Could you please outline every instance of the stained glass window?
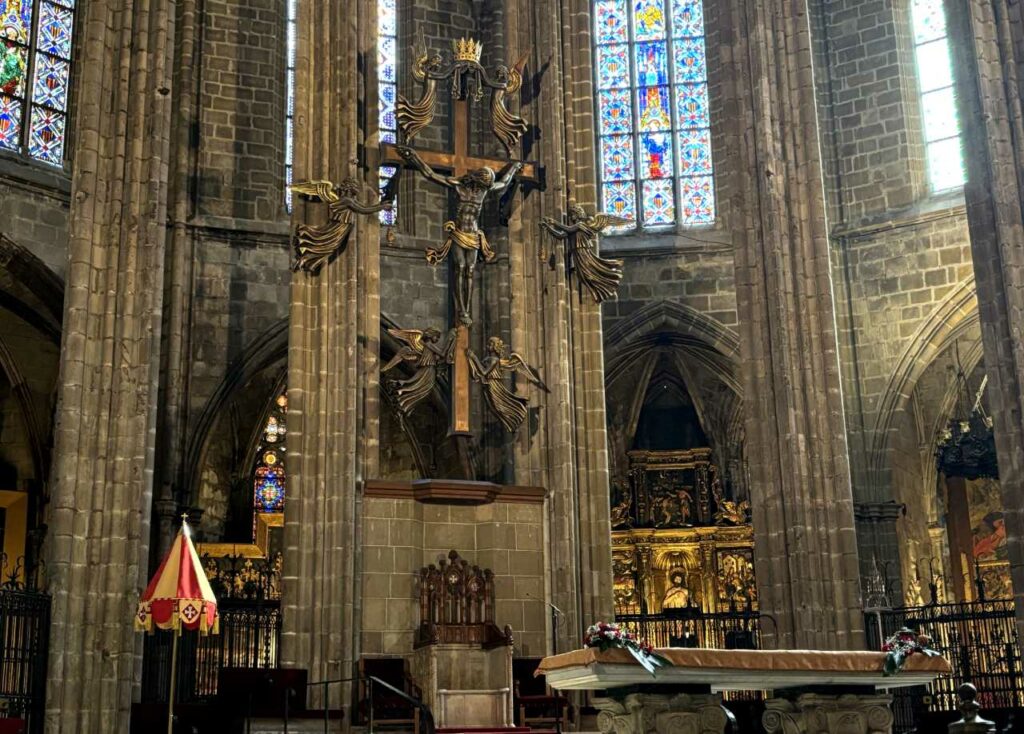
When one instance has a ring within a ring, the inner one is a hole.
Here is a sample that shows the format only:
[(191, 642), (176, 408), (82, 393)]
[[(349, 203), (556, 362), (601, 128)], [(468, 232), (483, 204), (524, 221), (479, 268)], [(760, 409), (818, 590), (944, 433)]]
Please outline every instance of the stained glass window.
[(287, 0), (286, 37), (286, 113), (285, 170), (286, 184), (285, 188), (286, 208), (289, 213), (292, 209), (292, 193), (290, 187), (293, 182), (294, 162), (294, 121), (295, 99), (295, 79), (297, 40), (297, 0)]
[(287, 399), (286, 393), (282, 392), (276, 399), (264, 426), (261, 436), (253, 479), (255, 514), (278, 513), (283, 512), (286, 493), (285, 452)]
[(715, 208), (706, 58), (702, 0), (594, 0), (597, 106), (603, 209), (635, 221), (623, 231), (677, 225), (706, 225), (714, 222)]
[(75, 0), (0, 0), (0, 148), (28, 154), (32, 158), (54, 165), (61, 165), (64, 161), (66, 117), (68, 110), (70, 74), (75, 8)]
[[(397, 93), (397, 0), (378, 0), (378, 74), (379, 96), (379, 133), (381, 143), (397, 143), (396, 99)], [(379, 172), (381, 191), (398, 170), (390, 166), (382, 166)], [(381, 224), (394, 225), (396, 217), (396, 208), (389, 211), (383, 210), (379, 213)]]
[(949, 44), (943, 0), (912, 0), (913, 31), (929, 182), (934, 193), (963, 187), (965, 180), (959, 124), (955, 101)]

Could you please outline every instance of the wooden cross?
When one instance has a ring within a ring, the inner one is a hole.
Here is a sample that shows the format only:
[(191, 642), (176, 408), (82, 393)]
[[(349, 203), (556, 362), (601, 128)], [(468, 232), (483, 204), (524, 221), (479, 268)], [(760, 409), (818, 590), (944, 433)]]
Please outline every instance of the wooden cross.
[[(455, 177), (459, 177), (471, 171), (484, 167), (499, 171), (510, 162), (504, 159), (473, 156), (470, 152), (470, 105), (468, 99), (454, 99), (453, 104), (453, 138), (451, 151), (434, 151), (412, 147), (424, 162), (435, 170), (448, 172)], [(450, 434), (458, 436), (470, 436), (470, 367), (466, 353), (469, 347), (469, 328), (461, 323), (457, 323), (452, 380), (451, 418)], [(381, 165), (404, 167), (406, 163), (393, 143), (381, 144)], [(526, 163), (516, 176), (516, 180), (541, 185), (543, 171), (538, 164)]]

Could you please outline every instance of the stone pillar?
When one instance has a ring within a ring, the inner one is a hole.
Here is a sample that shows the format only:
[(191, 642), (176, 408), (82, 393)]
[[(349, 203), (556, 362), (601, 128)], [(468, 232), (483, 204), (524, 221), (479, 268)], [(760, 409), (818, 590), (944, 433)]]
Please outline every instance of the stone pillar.
[(1024, 181), (1019, 177), (1024, 164), (1024, 122), (1021, 105), (1022, 83), (1020, 71), (1024, 58), (1024, 24), (1019, 3), (1014, 0), (946, 0), (949, 34), (954, 50), (953, 64), (964, 146), (967, 181), (965, 192), (989, 395), (992, 413), (1008, 539), (1007, 544), (1015, 596), (1018, 631), (1024, 637)]
[(559, 619), (558, 650), (578, 648), (583, 630), (592, 622), (613, 617), (608, 456), (604, 396), (603, 341), (600, 308), (568, 282), (559, 248), (552, 267), (538, 258), (542, 248), (550, 254), (552, 243), (544, 240), (539, 225), (545, 215), (561, 220), (571, 196), (590, 209), (597, 205), (596, 173), (593, 160), (594, 126), (591, 53), (591, 16), (589, 0), (510, 0), (505, 9), (506, 38), (512, 60), (529, 49), (526, 91), (536, 78), (541, 88), (523, 95), (522, 113), (534, 127), (524, 146), (527, 159), (544, 161), (547, 190), (530, 194), (513, 214), (509, 231), (513, 343), (539, 365), (552, 392), (543, 399), (539, 431), (531, 437), (525, 427), (517, 439), (515, 482), (548, 487), (549, 599), (564, 613)]
[(892, 697), (888, 695), (824, 695), (809, 693), (800, 695), (793, 700), (782, 698), (774, 698), (766, 701), (766, 711), (761, 718), (766, 734), (788, 734), (792, 732), (813, 732), (817, 734), (891, 734), (893, 722), (891, 707)]
[(152, 480), (165, 244), (166, 192), (175, 3), (165, 0), (93, 0), (86, 5), (76, 34), (83, 62), (76, 72), (73, 176), (69, 228), (69, 261), (64, 312), (47, 555), (48, 588), (53, 597), (45, 729), (54, 733), (127, 731), (133, 688), (139, 682), (142, 638), (132, 628), (133, 611), (146, 582), (152, 498)]
[(598, 710), (597, 723), (600, 734), (677, 734), (681, 732), (696, 734), (723, 734), (728, 724), (735, 723), (735, 719), (729, 711), (723, 707), (721, 695), (708, 693), (680, 693), (676, 694), (630, 694), (621, 699), (607, 698), (594, 698), (591, 704)]
[[(362, 478), (375, 476), (378, 451), (377, 365), (379, 350), (379, 226), (374, 216), (357, 216), (346, 250), (314, 276), (301, 271), (292, 276), (288, 368), (289, 426), (288, 460), (289, 490), (285, 513), (284, 541), (282, 665), (307, 669), (310, 682), (352, 677), (359, 652), (359, 488)], [(376, 3), (372, 0), (351, 3), (299, 0), (295, 135), (295, 180), (361, 178), (376, 191), (377, 172), (364, 166), (365, 145), (376, 145), (376, 93), (367, 96), (364, 90), (376, 89), (376, 79), (362, 77), (375, 67)], [(296, 223), (323, 223), (327, 206), (306, 203), (296, 198), (293, 218)], [(331, 686), (329, 706), (349, 708), (350, 686)], [(322, 705), (317, 695), (311, 695), (311, 706)]]
[(767, 644), (782, 648), (861, 648), (864, 638), (855, 525), (836, 336), (835, 317), (820, 156), (807, 0), (732, 0), (723, 8), (722, 59), (734, 64), (725, 91), (727, 149), (736, 157), (722, 168), (732, 171), (735, 265), (747, 447), (760, 607), (778, 623), (764, 625)]

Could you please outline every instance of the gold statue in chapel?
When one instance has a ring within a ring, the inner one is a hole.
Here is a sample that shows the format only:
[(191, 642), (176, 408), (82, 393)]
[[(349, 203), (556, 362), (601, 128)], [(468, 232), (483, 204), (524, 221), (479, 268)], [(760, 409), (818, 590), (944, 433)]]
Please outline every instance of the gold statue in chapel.
[[(561, 224), (550, 218), (543, 219), (540, 226), (556, 239), (567, 241), (567, 254), (571, 269), (577, 276), (580, 283), (592, 296), (597, 303), (614, 298), (623, 275), (623, 263), (621, 259), (602, 258), (599, 253), (598, 240), (599, 234), (609, 227), (627, 224), (630, 220), (603, 213), (588, 216), (582, 206), (570, 199), (568, 216), (569, 224)], [(541, 250), (541, 260), (545, 259), (545, 253)]]
[(375, 214), (383, 209), (391, 210), (391, 202), (381, 201), (362, 203), (357, 200), (360, 185), (356, 178), (345, 178), (338, 186), (327, 180), (310, 181), (293, 184), (290, 188), (295, 193), (316, 201), (328, 203), (328, 224), (315, 226), (302, 224), (297, 226), (293, 240), (296, 256), (292, 271), (303, 270), (313, 275), (317, 274), (323, 266), (345, 250), (353, 225), (352, 214)]
[(415, 150), (407, 146), (397, 146), (398, 152), (409, 165), (417, 170), (428, 180), (453, 190), (457, 196), (458, 202), (454, 220), (445, 223), (446, 240), (439, 249), (427, 248), (426, 259), (433, 266), (446, 260), (453, 249), (457, 269), (455, 295), (456, 308), (460, 322), (466, 325), (471, 325), (470, 305), (472, 299), (474, 271), (478, 260), (482, 257), (486, 263), (492, 261), (496, 256), (479, 224), (479, 219), (484, 202), (489, 195), (503, 193), (514, 180), (515, 175), (524, 165), (520, 162), (511, 160), (497, 176), (492, 169), (486, 166), (472, 170), (459, 177), (441, 175), (432, 169)]
[(444, 343), (440, 344), (441, 334), (438, 329), (431, 327), (424, 330), (406, 329), (388, 329), (388, 333), (403, 344), (396, 354), (381, 370), (382, 375), (404, 362), (415, 365), (416, 371), (410, 379), (393, 381), (398, 407), (402, 414), (408, 416), (416, 405), (430, 395), (436, 385), (438, 368), (453, 363), (454, 348), (456, 343), (454, 330), (450, 331)]
[(545, 391), (550, 392), (536, 369), (527, 364), (519, 354), (510, 351), (501, 338), (492, 336), (488, 341), (488, 355), (483, 361), (473, 353), (467, 350), (472, 375), (482, 386), (486, 403), (497, 416), (508, 432), (515, 433), (527, 416), (528, 399), (517, 394), (505, 384), (505, 375), (518, 372), (522, 373), (528, 381)]

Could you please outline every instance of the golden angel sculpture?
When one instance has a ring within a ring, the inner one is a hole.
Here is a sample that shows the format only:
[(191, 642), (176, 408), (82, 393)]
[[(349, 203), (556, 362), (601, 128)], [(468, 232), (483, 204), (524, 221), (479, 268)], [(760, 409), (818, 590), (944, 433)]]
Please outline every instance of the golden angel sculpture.
[[(569, 224), (561, 224), (547, 217), (540, 224), (553, 238), (568, 242), (568, 255), (571, 269), (576, 275), (581, 285), (587, 289), (597, 303), (614, 298), (623, 275), (623, 261), (619, 259), (602, 258), (598, 251), (598, 235), (609, 227), (628, 224), (630, 220), (603, 213), (588, 216), (582, 206), (570, 200), (569, 211)], [(542, 251), (540, 259), (545, 259)]]
[(353, 225), (352, 214), (375, 214), (383, 209), (391, 210), (392, 202), (380, 201), (362, 203), (357, 200), (360, 188), (359, 182), (353, 178), (345, 178), (338, 186), (327, 180), (310, 181), (293, 184), (290, 188), (295, 193), (316, 201), (328, 203), (328, 223), (323, 225), (297, 225), (293, 240), (296, 256), (292, 271), (303, 270), (315, 276), (323, 266), (345, 250)]
[(505, 375), (520, 372), (528, 381), (545, 391), (550, 392), (536, 369), (527, 364), (519, 354), (510, 351), (501, 338), (492, 336), (488, 341), (488, 356), (482, 360), (471, 351), (467, 350), (471, 373), (474, 379), (481, 383), (487, 405), (497, 416), (508, 432), (515, 433), (526, 418), (528, 399), (517, 394), (505, 384)]
[(382, 375), (402, 363), (407, 363), (417, 368), (411, 379), (393, 381), (398, 406), (403, 415), (408, 416), (417, 404), (430, 395), (436, 385), (438, 368), (452, 363), (455, 343), (454, 330), (450, 332), (445, 342), (441, 344), (441, 332), (433, 327), (422, 330), (408, 329), (388, 329), (388, 333), (403, 344), (396, 354), (381, 370)]

